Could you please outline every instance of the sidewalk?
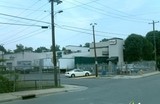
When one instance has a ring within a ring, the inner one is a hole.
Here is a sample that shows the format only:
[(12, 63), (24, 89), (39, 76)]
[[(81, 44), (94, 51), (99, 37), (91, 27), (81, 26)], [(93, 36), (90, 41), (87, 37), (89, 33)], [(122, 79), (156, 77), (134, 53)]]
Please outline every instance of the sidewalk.
[(24, 91), (14, 92), (10, 93), (6, 93), (0, 94), (0, 103), (3, 102), (15, 100), (22, 99), (22, 96), (35, 95), (36, 97), (39, 96), (49, 94), (53, 94), (59, 92), (67, 92), (78, 91), (85, 90), (88, 88), (86, 87), (81, 86), (67, 85), (62, 85), (65, 87), (61, 88), (57, 88), (47, 89), (38, 90)]
[(154, 75), (160, 74), (160, 71), (153, 71), (155, 72), (146, 73), (142, 73), (138, 75), (119, 75), (113, 76), (109, 76), (109, 78), (116, 79), (132, 79), (139, 78), (146, 77)]

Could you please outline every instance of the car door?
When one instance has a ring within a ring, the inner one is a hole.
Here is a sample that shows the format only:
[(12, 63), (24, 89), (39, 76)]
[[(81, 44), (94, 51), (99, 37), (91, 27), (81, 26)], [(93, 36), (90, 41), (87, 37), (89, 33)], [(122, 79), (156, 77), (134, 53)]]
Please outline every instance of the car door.
[(73, 72), (75, 72), (75, 76), (83, 76), (83, 71), (79, 69), (77, 69)]
[(79, 70), (79, 76), (84, 76), (85, 75), (83, 70)]

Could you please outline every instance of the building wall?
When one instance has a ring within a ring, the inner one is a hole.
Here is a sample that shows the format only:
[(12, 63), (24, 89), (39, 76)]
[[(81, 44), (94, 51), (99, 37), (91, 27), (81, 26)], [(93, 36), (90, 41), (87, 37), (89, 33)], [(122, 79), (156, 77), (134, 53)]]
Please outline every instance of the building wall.
[(50, 59), (52, 58), (52, 53), (50, 52), (37, 53), (31, 52), (20, 52), (22, 53), (8, 54), (4, 55), (4, 58), (7, 59), (6, 64), (9, 63), (13, 65), (11, 66), (18, 66), (20, 62), (25, 62), (23, 63), (27, 62), (31, 62), (31, 66), (34, 66), (36, 61), (35, 60), (45, 59), (49, 58), (47, 59), (51, 58)]
[(67, 49), (72, 51), (73, 52), (79, 52), (77, 51), (82, 52), (88, 52), (89, 50), (89, 48), (87, 47), (83, 47), (77, 46), (69, 45), (65, 47)]
[[(106, 56), (110, 55), (109, 54), (109, 49), (108, 45), (109, 47), (109, 42), (108, 41), (106, 42), (102, 42), (96, 43), (96, 49), (97, 57)], [(94, 53), (94, 45), (92, 42), (90, 45), (90, 54), (93, 58), (95, 56)]]
[(123, 39), (115, 38), (111, 39), (109, 41), (109, 57), (118, 57), (118, 65), (120, 65), (124, 63), (123, 52), (123, 47), (124, 43)]
[[(20, 66), (26, 64), (30, 64), (30, 66), (40, 66), (46, 68), (44, 67), (49, 67), (49, 65), (53, 66), (52, 61), (52, 52), (35, 53), (33, 53), (35, 52), (20, 52), (22, 53), (10, 54), (6, 54), (4, 58), (7, 59), (6, 64), (6, 65), (10, 65), (10, 67), (15, 67)], [(75, 68), (74, 61), (74, 57), (77, 56), (88, 56), (91, 54), (87, 51), (83, 52), (73, 53), (65, 55), (64, 56), (63, 54), (61, 58), (57, 59), (57, 65), (60, 65), (60, 69), (71, 69)]]
[[(22, 52), (20, 53), (12, 54), (8, 54), (4, 55), (4, 58), (7, 59), (7, 63), (10, 65), (15, 66), (17, 66), (19, 62), (19, 64), (27, 63), (31, 62), (31, 65), (34, 66), (35, 64), (38, 65), (37, 62), (38, 62), (40, 66), (40, 61), (36, 61), (39, 60), (43, 60), (43, 61), (47, 60), (47, 62), (48, 64), (48, 61), (53, 61), (52, 60), (52, 52), (35, 53), (33, 52)], [(123, 43), (124, 45), (123, 39), (115, 38), (111, 39), (109, 41), (96, 43), (96, 47), (97, 57), (107, 57), (109, 58), (112, 57), (118, 57), (119, 61), (118, 62), (119, 65), (123, 63)], [(73, 52), (69, 54), (63, 54), (61, 58), (59, 58), (59, 61), (58, 60), (60, 67), (60, 68), (64, 69), (71, 68), (71, 69), (75, 67), (74, 62), (74, 58), (79, 56), (88, 57), (94, 57), (94, 50), (93, 43), (90, 44), (90, 52), (89, 50), (88, 52), (89, 48), (83, 47), (69, 46), (67, 47), (70, 47), (65, 49), (71, 49), (73, 51), (78, 51), (79, 52)], [(45, 61), (44, 63), (43, 66), (45, 66), (44, 64), (46, 63)], [(80, 51), (77, 50), (82, 50)], [(106, 58), (106, 60), (108, 59)], [(49, 62), (51, 63), (53, 62)]]
[(74, 65), (75, 61), (74, 58), (60, 58), (59, 61), (59, 65), (60, 69), (72, 69), (76, 66)]
[(59, 59), (60, 69), (71, 69), (75, 68), (75, 57), (81, 56), (85, 56), (86, 57), (90, 56), (90, 52), (79, 52), (77, 53), (73, 53), (65, 55), (63, 55), (63, 57)]
[[(102, 42), (96, 43), (96, 49), (97, 57), (101, 57), (102, 56), (110, 58), (111, 57), (118, 57), (118, 65), (122, 64), (124, 63), (123, 56), (123, 50), (124, 40), (119, 38), (112, 38), (105, 42)], [(90, 54), (93, 58), (95, 56), (94, 53), (94, 45), (92, 42), (90, 45)]]

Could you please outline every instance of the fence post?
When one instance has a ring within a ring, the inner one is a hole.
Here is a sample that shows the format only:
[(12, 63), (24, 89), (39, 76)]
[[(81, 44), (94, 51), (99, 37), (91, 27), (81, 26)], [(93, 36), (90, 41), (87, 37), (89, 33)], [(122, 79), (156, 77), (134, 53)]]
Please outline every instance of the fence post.
[(35, 79), (35, 89), (37, 89), (37, 81)]

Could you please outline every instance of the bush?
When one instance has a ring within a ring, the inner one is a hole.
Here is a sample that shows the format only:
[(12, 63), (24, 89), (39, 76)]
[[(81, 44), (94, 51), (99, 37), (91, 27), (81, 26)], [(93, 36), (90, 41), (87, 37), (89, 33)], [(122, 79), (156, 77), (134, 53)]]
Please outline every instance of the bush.
[(1, 75), (0, 76), (0, 93), (4, 93), (11, 92), (13, 91), (13, 87), (14, 85), (13, 81), (9, 81), (9, 79)]

